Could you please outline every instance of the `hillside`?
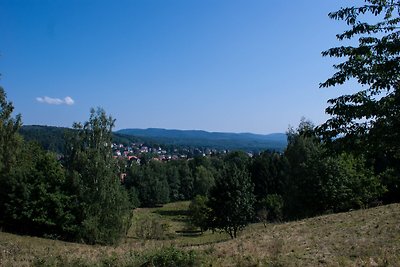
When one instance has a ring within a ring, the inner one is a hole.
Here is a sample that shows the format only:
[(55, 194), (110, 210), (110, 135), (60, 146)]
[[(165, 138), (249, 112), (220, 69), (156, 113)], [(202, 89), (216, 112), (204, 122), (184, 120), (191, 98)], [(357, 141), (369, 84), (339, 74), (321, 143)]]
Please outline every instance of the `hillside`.
[(150, 128), (148, 129), (123, 129), (116, 132), (118, 133), (151, 139), (164, 144), (189, 146), (196, 147), (208, 147), (218, 149), (231, 149), (256, 150), (258, 151), (267, 149), (281, 151), (287, 146), (286, 134), (282, 133), (277, 133), (266, 135), (247, 133), (233, 133), (209, 132), (198, 130), (173, 130), (154, 128)]
[[(23, 136), (26, 141), (35, 141), (39, 143), (44, 149), (52, 151), (59, 153), (63, 153), (65, 144), (65, 136), (74, 130), (70, 128), (50, 126), (34, 125), (25, 125), (20, 128), (19, 133)], [(117, 143), (128, 144), (141, 141), (142, 142), (144, 141), (131, 135), (126, 135), (117, 133), (113, 133), (113, 142)]]
[[(171, 130), (151, 128), (152, 129), (125, 129), (117, 131), (113, 133), (113, 142), (117, 143), (128, 144), (137, 142), (141, 142), (151, 144), (157, 144), (180, 147), (203, 148), (212, 148), (220, 150), (228, 149), (233, 150), (260, 151), (269, 149), (270, 150), (283, 151), (287, 144), (286, 135), (282, 133), (278, 133), (266, 135), (262, 135), (247, 133), (228, 133), (210, 132), (194, 130), (187, 131), (179, 130)], [(35, 125), (23, 125), (19, 131), (26, 141), (35, 141), (42, 145), (43, 149), (54, 151), (58, 153), (63, 153), (65, 142), (65, 135), (74, 130), (70, 128), (49, 126)]]
[[(142, 240), (138, 239), (130, 233), (124, 243), (116, 247), (93, 246), (63, 242), (39, 238), (21, 236), (0, 232), (0, 266), (136, 266), (140, 266), (156, 254), (162, 248), (178, 247), (171, 255), (185, 255), (183, 251), (194, 251), (186, 254), (197, 259), (193, 265), (214, 266), (400, 266), (400, 204), (393, 204), (375, 208), (322, 216), (298, 221), (279, 224), (270, 224), (265, 227), (261, 224), (254, 224), (245, 229), (236, 240), (228, 240), (227, 236), (213, 234), (208, 232), (202, 236), (176, 236), (166, 240)], [(161, 208), (136, 210), (142, 217), (155, 216), (169, 225), (174, 230), (185, 221), (185, 210), (188, 202), (175, 204), (171, 203)]]

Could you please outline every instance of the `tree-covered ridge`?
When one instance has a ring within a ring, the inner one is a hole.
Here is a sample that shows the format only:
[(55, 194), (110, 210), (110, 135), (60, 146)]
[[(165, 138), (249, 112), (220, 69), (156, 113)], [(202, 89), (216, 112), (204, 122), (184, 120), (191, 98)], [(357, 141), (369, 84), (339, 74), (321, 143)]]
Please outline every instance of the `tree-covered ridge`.
[[(46, 150), (52, 151), (58, 153), (64, 153), (65, 150), (66, 136), (67, 135), (74, 131), (72, 128), (50, 126), (38, 125), (23, 125), (19, 130), (19, 132), (23, 137), (27, 141), (34, 141), (38, 143)], [(112, 135), (112, 142), (120, 144), (128, 144), (138, 142), (144, 142), (143, 140), (136, 137), (130, 135), (126, 135), (113, 132)]]
[(196, 130), (172, 130), (151, 128), (149, 129), (124, 129), (117, 131), (118, 133), (140, 137), (159, 142), (165, 144), (170, 145), (194, 147), (207, 147), (213, 149), (225, 149), (234, 150), (257, 151), (270, 150), (283, 151), (287, 143), (285, 133), (278, 133), (265, 135), (246, 133), (233, 133), (211, 132)]
[[(133, 143), (139, 143), (146, 144), (153, 147), (160, 146), (168, 150), (172, 150), (176, 149), (180, 150), (185, 149), (192, 151), (199, 149), (204, 153), (207, 150), (234, 150), (238, 149), (248, 151), (257, 152), (268, 149), (282, 152), (287, 144), (285, 133), (279, 133), (267, 135), (244, 134), (222, 133), (211, 133), (203, 131), (186, 131), (176, 130), (154, 129), (141, 130), (139, 129), (126, 129), (113, 132), (112, 137), (113, 143), (118, 144), (129, 145)], [(36, 141), (45, 149), (62, 154), (65, 148), (65, 135), (74, 129), (69, 128), (39, 125), (24, 125), (19, 129), (19, 133), (28, 141)]]

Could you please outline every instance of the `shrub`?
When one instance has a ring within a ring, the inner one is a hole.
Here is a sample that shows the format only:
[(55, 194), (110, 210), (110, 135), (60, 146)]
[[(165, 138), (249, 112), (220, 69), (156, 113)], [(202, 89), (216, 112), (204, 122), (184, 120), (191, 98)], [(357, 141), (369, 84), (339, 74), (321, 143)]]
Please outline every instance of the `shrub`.
[(284, 201), (281, 195), (275, 194), (269, 194), (262, 200), (260, 204), (261, 208), (258, 213), (259, 219), (261, 219), (263, 222), (268, 221), (281, 221), (283, 217), (283, 211)]
[(171, 235), (168, 230), (169, 230), (169, 225), (165, 223), (163, 223), (157, 218), (147, 216), (137, 220), (135, 223), (135, 231), (136, 237), (143, 239), (155, 239), (160, 240), (169, 238)]
[(200, 266), (200, 261), (198, 256), (193, 250), (187, 251), (180, 250), (174, 247), (170, 247), (168, 248), (164, 248), (154, 253), (147, 256), (145, 262), (142, 266), (150, 266), (165, 267), (170, 266), (179, 267)]

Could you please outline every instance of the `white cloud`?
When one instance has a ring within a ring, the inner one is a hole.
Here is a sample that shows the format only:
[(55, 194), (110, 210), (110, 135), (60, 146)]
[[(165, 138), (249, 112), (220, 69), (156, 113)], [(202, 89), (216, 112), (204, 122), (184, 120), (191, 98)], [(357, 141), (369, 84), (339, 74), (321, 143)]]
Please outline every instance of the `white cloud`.
[(42, 97), (37, 97), (36, 99), (38, 102), (53, 105), (63, 105), (61, 104), (69, 105), (73, 105), (75, 101), (70, 97), (68, 96), (63, 99), (55, 98), (53, 98), (46, 96)]
[(65, 104), (69, 105), (73, 105), (75, 101), (70, 97), (68, 96), (64, 98), (64, 100)]

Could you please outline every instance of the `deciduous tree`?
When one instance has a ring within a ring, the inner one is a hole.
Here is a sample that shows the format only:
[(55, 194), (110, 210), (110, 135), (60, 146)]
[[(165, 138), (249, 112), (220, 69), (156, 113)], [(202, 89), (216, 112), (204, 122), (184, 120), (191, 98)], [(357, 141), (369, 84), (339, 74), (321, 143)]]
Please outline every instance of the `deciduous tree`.
[(125, 233), (127, 228), (130, 224), (131, 215), (129, 202), (127, 193), (122, 186), (118, 174), (118, 169), (117, 162), (113, 159), (111, 147), (112, 139), (112, 129), (114, 125), (114, 120), (110, 117), (108, 117), (103, 109), (92, 109), (89, 120), (83, 124), (79, 123), (74, 124), (75, 130), (68, 143), (65, 163), (69, 173), (69, 178), (74, 186), (72, 190), (77, 197), (76, 203), (77, 221), (81, 226), (77, 235), (78, 238), (83, 240), (88, 243), (112, 244), (117, 242)]
[(208, 205), (211, 209), (211, 215), (209, 224), (211, 228), (219, 229), (229, 234), (232, 238), (236, 238), (238, 231), (242, 230), (253, 218), (254, 214), (254, 210), (253, 207), (255, 199), (253, 192), (253, 185), (251, 182), (250, 177), (246, 170), (238, 167), (234, 164), (227, 164), (221, 172), (222, 172), (221, 176), (216, 179), (215, 186), (211, 190)]
[(343, 58), (344, 62), (334, 65), (336, 73), (319, 86), (324, 87), (329, 87), (343, 84), (352, 79), (356, 81), (360, 87), (357, 92), (340, 96), (329, 100), (330, 105), (325, 111), (332, 117), (322, 124), (318, 129), (328, 143), (332, 142), (341, 149), (358, 150), (362, 153), (372, 155), (375, 161), (375, 167), (378, 172), (385, 172), (384, 176), (390, 175), (389, 192), (399, 200), (400, 190), (400, 94), (399, 90), (400, 84), (400, 2), (396, 0), (365, 0), (365, 4), (360, 6), (346, 7), (329, 14), (330, 18), (343, 21), (350, 27), (345, 31), (337, 36), (339, 41), (354, 40), (355, 45), (339, 46), (323, 52), (323, 56)]
[(6, 209), (5, 205), (9, 199), (9, 194), (11, 183), (11, 174), (12, 170), (16, 165), (16, 161), (22, 145), (22, 140), (18, 133), (18, 131), (21, 125), (21, 119), (20, 114), (13, 118), (12, 115), (14, 108), (12, 103), (7, 101), (6, 94), (3, 88), (0, 86), (0, 224), (4, 222)]

